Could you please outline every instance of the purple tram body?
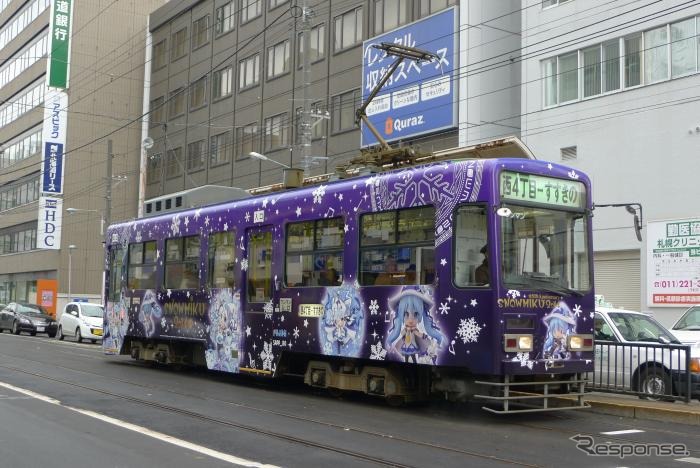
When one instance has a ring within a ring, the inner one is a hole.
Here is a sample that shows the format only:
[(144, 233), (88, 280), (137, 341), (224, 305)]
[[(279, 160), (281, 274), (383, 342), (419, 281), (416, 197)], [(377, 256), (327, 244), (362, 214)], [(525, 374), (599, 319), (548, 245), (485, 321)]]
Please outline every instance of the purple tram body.
[(107, 232), (106, 296), (104, 350), (110, 354), (130, 354), (135, 358), (206, 365), (210, 370), (275, 376), (285, 359), (303, 357), (304, 361), (355, 362), (357, 366), (427, 372), (435, 382), (439, 374), (464, 376), (497, 386), (547, 376), (550, 382), (578, 378), (581, 373), (593, 371), (593, 304), (589, 178), (568, 167), (525, 159), (492, 159), (441, 162), (258, 196), (112, 225)]

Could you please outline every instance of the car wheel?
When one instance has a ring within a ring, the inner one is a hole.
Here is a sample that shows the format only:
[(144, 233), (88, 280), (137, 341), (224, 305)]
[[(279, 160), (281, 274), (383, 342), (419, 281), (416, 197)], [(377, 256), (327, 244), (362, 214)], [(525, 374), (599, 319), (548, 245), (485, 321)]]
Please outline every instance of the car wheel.
[(82, 337), (81, 333), (80, 328), (77, 328), (75, 333), (76, 339), (76, 340), (78, 343), (82, 343)]
[(65, 337), (64, 333), (63, 335), (62, 327), (63, 326), (59, 325), (57, 333), (58, 340), (63, 340)]
[(669, 400), (668, 395), (672, 395), (672, 385), (670, 375), (663, 368), (657, 367), (648, 367), (641, 371), (639, 378), (639, 391), (644, 394), (639, 396), (641, 399), (645, 399), (653, 401), (665, 400)]
[(14, 321), (12, 327), (12, 333), (16, 335), (19, 335), (20, 333), (19, 325), (17, 321)]
[(96, 344), (97, 340), (93, 339), (91, 340), (92, 344)]

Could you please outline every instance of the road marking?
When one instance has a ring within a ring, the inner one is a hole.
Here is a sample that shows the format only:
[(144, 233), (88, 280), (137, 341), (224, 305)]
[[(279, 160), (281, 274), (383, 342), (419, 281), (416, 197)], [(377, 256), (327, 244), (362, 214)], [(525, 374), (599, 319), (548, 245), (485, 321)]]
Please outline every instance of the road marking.
[(683, 462), (691, 463), (696, 464), (700, 464), (700, 458), (690, 457), (685, 457), (687, 458), (676, 459), (676, 461)]
[(624, 434), (641, 433), (645, 432), (646, 431), (635, 429), (631, 429), (627, 430), (623, 430), (604, 432), (599, 433), (602, 435), (620, 435)]
[(0, 386), (8, 389), (28, 396), (99, 420), (121, 428), (133, 431), (146, 436), (196, 452), (233, 464), (241, 466), (257, 468), (279, 468), (274, 465), (264, 464), (225, 453), (221, 452), (155, 431), (95, 412), (64, 405), (58, 400), (26, 389), (20, 388), (0, 381)]

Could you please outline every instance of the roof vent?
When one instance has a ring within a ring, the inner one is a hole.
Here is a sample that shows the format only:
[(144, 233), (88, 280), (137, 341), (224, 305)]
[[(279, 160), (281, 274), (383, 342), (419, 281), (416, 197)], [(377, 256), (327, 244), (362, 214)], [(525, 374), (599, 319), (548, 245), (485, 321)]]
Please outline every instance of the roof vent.
[(562, 148), (560, 149), (561, 159), (562, 161), (573, 160), (577, 159), (577, 146), (572, 146), (568, 147)]

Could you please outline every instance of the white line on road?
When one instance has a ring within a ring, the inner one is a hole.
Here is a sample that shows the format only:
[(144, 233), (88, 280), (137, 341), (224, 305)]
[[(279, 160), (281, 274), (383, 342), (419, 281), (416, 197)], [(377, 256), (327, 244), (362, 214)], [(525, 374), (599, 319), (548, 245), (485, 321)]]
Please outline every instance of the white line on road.
[(602, 432), (599, 434), (604, 435), (620, 435), (625, 434), (640, 433), (645, 432), (642, 430), (634, 429), (631, 429), (627, 430), (622, 430), (606, 432)]
[(57, 406), (103, 421), (121, 428), (129, 430), (196, 452), (233, 464), (241, 466), (257, 468), (279, 468), (274, 465), (269, 465), (249, 460), (221, 452), (158, 432), (114, 418), (91, 411), (63, 405), (60, 401), (47, 396), (2, 382), (0, 382), (0, 386), (8, 389)]
[(700, 464), (700, 458), (690, 457), (685, 457), (687, 458), (676, 459), (676, 461), (683, 462), (691, 463), (696, 464)]

